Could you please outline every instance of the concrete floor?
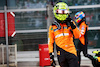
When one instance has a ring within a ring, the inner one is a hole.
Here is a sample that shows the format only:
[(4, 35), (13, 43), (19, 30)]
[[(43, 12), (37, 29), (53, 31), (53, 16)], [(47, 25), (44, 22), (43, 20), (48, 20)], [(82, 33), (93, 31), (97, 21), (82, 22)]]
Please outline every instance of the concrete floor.
[[(27, 52), (23, 51), (25, 52), (18, 52), (17, 57), (18, 57), (17, 62), (18, 60), (18, 67), (40, 67), (39, 64), (39, 52), (37, 51), (25, 51)], [(81, 67), (93, 67), (91, 62), (92, 61), (87, 58), (83, 56), (83, 54), (81, 54), (82, 56)], [(89, 53), (93, 55), (95, 54), (92, 54), (92, 51), (93, 49), (87, 51), (89, 52)], [(58, 66), (59, 66), (57, 61), (57, 57), (55, 57), (55, 58), (57, 65)], [(49, 67), (51, 66), (47, 66), (45, 67)], [(96, 48), (95, 50), (97, 50)]]
[[(17, 54), (17, 67), (40, 67), (39, 64), (39, 51), (18, 51)], [(93, 67), (91, 62), (92, 61), (87, 58), (83, 56), (83, 53), (80, 54), (82, 55), (81, 58), (82, 56), (81, 67)], [(88, 53), (94, 56), (94, 55), (96, 55), (91, 52), (95, 50), (100, 50), (100, 49), (90, 49), (89, 48)], [(55, 57), (56, 62), (58, 67), (59, 67), (57, 60), (57, 57)], [(48, 67), (48, 66), (44, 66), (47, 67)], [(2, 67), (1, 65), (0, 67)], [(12, 66), (11, 65), (11, 67), (12, 67)], [(51, 66), (49, 66), (49, 67), (50, 67)]]

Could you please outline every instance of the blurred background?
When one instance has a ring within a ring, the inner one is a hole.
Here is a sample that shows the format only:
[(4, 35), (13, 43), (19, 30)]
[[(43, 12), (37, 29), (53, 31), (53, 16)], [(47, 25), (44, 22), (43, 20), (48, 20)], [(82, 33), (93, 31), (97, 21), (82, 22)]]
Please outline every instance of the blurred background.
[[(19, 57), (20, 52), (24, 52), (26, 51), (28, 53), (27, 51), (39, 51), (39, 44), (47, 44), (47, 42), (48, 36), (47, 38), (48, 32), (47, 34), (49, 25), (53, 22), (53, 18), (52, 9), (55, 4), (56, 3), (60, 1), (62, 0), (1, 0), (0, 1), (0, 14), (4, 13), (5, 11), (4, 5), (5, 7), (6, 5), (6, 11), (9, 12), (13, 12), (15, 14), (14, 21), (16, 22), (12, 23), (15, 26), (10, 28), (14, 30), (16, 34), (13, 37), (9, 36), (8, 37), (8, 44), (11, 45), (17, 44), (17, 52), (19, 52), (18, 55)], [(69, 8), (72, 13), (71, 14), (72, 19), (74, 20), (74, 16), (77, 11), (81, 11), (85, 12), (86, 16), (86, 21), (89, 27), (88, 34), (88, 49), (99, 49), (100, 47), (100, 16), (100, 0), (63, 0), (61, 1), (65, 1), (68, 4)], [(6, 44), (6, 40), (5, 36), (0, 35), (0, 44)], [(6, 31), (4, 30), (1, 29), (5, 26), (1, 18), (0, 19), (0, 26), (1, 30), (2, 30), (0, 33)], [(78, 40), (75, 40), (75, 45), (77, 45)], [(8, 24), (10, 25), (11, 23), (9, 22)], [(37, 56), (39, 57), (38, 54)]]

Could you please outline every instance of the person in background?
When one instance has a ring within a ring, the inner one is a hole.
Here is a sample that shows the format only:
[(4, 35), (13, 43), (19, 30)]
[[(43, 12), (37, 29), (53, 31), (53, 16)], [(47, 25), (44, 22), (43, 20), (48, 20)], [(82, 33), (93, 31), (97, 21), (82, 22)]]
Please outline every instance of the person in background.
[(91, 53), (95, 53), (95, 56), (93, 56), (93, 59), (91, 59), (93, 67), (100, 67), (100, 51), (96, 50), (98, 51), (94, 51)]
[(77, 46), (77, 52), (79, 63), (79, 67), (80, 67), (81, 57), (80, 53), (81, 53), (82, 50), (84, 55), (84, 56), (90, 58), (88, 59), (93, 59), (93, 57), (87, 53), (87, 49), (88, 41), (87, 37), (88, 25), (86, 23), (85, 13), (82, 11), (80, 11), (76, 13), (75, 16), (75, 22), (78, 24), (80, 32), (79, 38), (79, 42)]
[(53, 11), (55, 20), (52, 24), (51, 26), (50, 24), (48, 35), (48, 45), (49, 49), (50, 59), (51, 66), (55, 66), (56, 64), (54, 58), (54, 41), (56, 45), (57, 55), (58, 61), (60, 66), (63, 67), (78, 67), (78, 63), (77, 52), (73, 41), (73, 37), (78, 38), (79, 32), (78, 28), (76, 26), (75, 22), (71, 19), (70, 15), (70, 11), (68, 5), (64, 2), (59, 2), (54, 6)]

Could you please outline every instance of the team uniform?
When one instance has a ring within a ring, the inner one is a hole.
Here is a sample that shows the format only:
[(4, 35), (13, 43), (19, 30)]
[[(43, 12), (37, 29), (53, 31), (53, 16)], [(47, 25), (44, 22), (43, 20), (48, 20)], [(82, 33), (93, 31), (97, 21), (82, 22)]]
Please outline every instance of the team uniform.
[(77, 54), (79, 58), (79, 65), (81, 60), (81, 55), (80, 54), (82, 50), (84, 55), (86, 58), (88, 56), (87, 51), (87, 46), (88, 42), (87, 37), (87, 29), (88, 31), (87, 27), (88, 27), (85, 22), (82, 22), (79, 26), (80, 33), (79, 42), (77, 46)]
[(54, 43), (56, 44), (57, 56), (59, 64), (61, 67), (78, 67), (78, 61), (76, 49), (74, 45), (73, 38), (74, 35), (76, 39), (77, 38), (79, 37), (79, 31), (74, 22), (70, 17), (70, 11), (68, 5), (64, 2), (59, 2), (54, 6), (53, 10), (55, 21), (49, 28), (48, 37), (48, 43), (50, 58), (51, 66), (55, 66), (56, 64), (54, 60), (54, 52), (53, 54), (54, 50)]
[[(61, 24), (63, 23), (60, 23), (61, 29), (58, 29), (56, 25), (51, 25), (49, 29), (49, 34), (48, 43), (49, 49), (49, 53), (52, 53), (54, 48), (53, 49), (54, 40), (56, 44), (57, 54), (58, 60), (60, 65), (63, 67), (77, 67), (78, 63), (77, 58), (77, 54), (75, 46), (73, 40), (73, 35), (74, 33), (74, 35), (77, 39), (78, 37), (76, 36), (80, 34), (77, 32), (79, 32), (78, 28), (73, 29), (72, 31), (71, 27), (68, 27), (65, 23)], [(68, 62), (66, 62), (67, 59)], [(72, 34), (72, 32), (73, 30), (73, 32)]]
[(89, 58), (90, 59), (94, 58), (93, 57), (87, 53), (87, 48), (88, 42), (87, 35), (88, 27), (86, 23), (85, 16), (84, 12), (80, 11), (81, 12), (77, 12), (75, 15), (75, 19), (77, 24), (78, 22), (80, 33), (78, 46), (77, 44), (77, 53), (79, 60), (79, 65), (80, 67), (81, 56), (80, 54), (82, 50), (84, 55), (84, 56)]

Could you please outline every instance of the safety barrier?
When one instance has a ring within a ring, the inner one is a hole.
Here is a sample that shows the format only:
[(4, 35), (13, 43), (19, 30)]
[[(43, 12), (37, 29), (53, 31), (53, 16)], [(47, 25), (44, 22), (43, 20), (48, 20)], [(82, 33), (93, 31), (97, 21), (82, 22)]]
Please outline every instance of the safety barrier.
[[(13, 45), (8, 45), (8, 50), (9, 62), (9, 66), (16, 66), (17, 67), (17, 44)], [(7, 53), (6, 49), (6, 45), (2, 44), (0, 46), (0, 67), (7, 67), (7, 54), (6, 51)]]

